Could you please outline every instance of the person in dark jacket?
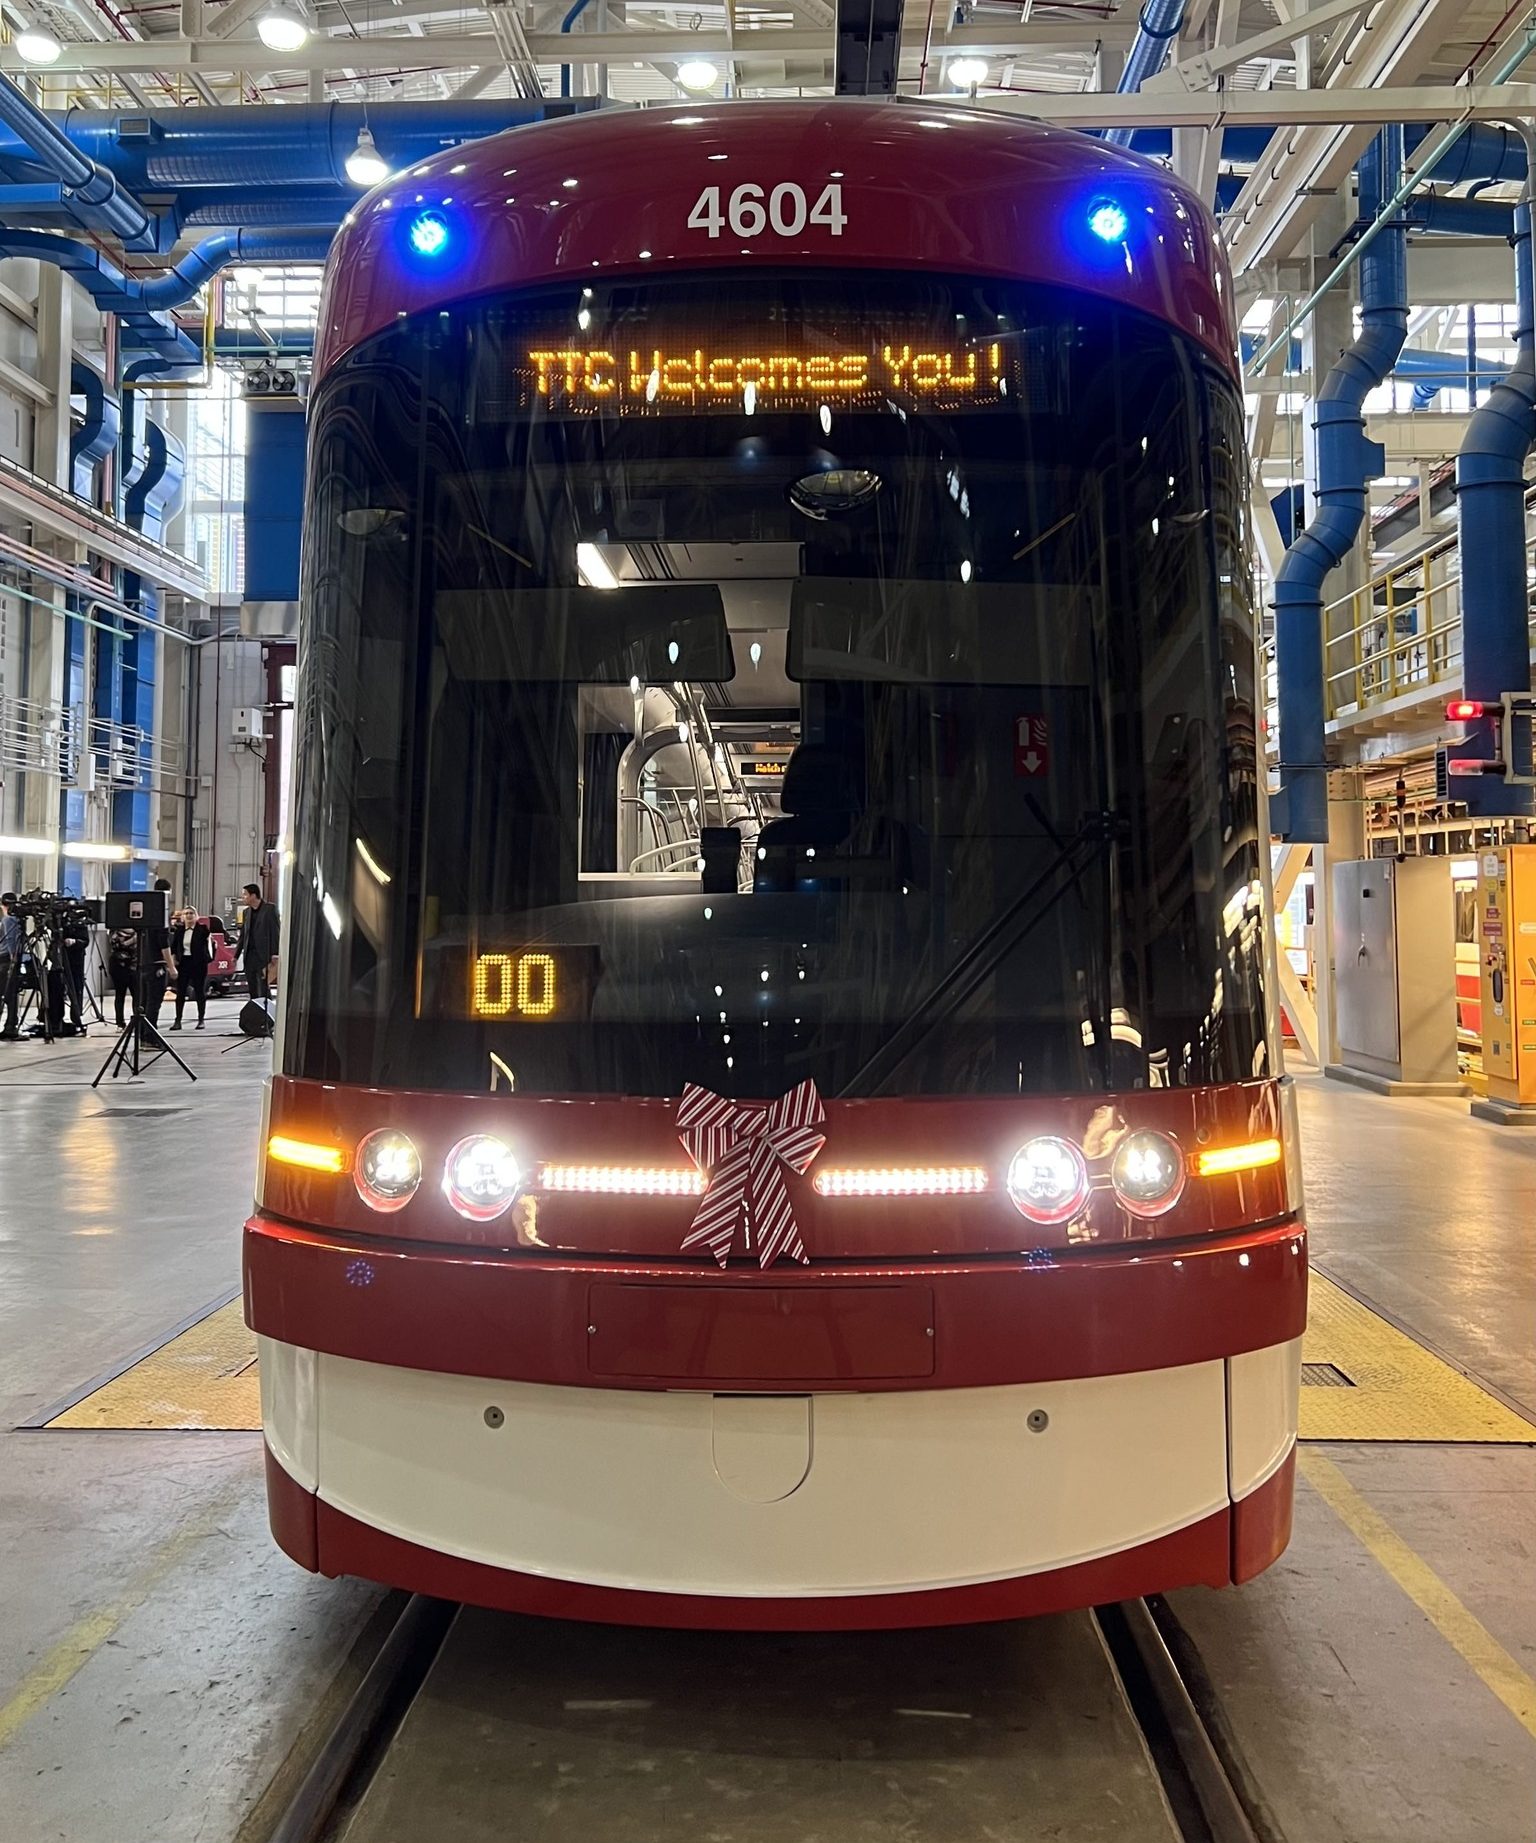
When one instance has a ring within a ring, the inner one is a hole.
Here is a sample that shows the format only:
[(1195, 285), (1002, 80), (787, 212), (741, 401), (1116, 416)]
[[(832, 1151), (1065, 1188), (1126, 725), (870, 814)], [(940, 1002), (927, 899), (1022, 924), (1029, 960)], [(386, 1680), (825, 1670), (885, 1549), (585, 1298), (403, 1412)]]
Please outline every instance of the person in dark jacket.
[(196, 1030), (205, 1029), (208, 969), (211, 962), (210, 933), (207, 921), (197, 916), (195, 910), (182, 911), (172, 935), (172, 951), (178, 965), (175, 999), (175, 1019), (170, 1029), (182, 1030), (185, 1005), (189, 995), (195, 1000), (197, 1011)]
[(0, 1006), (3, 1010), (4, 1026), (0, 1033), (0, 1040), (14, 1040), (18, 1039), (18, 992), (26, 943), (25, 924), (15, 908), (17, 897), (12, 893), (0, 894)]
[(115, 1000), (115, 1021), (118, 1028), (125, 1026), (125, 1004), (132, 998), (136, 1004), (135, 985), (138, 964), (139, 942), (137, 931), (129, 926), (112, 931), (109, 942), (108, 965)]
[(280, 920), (276, 907), (264, 900), (259, 885), (247, 884), (244, 888), (246, 908), (236, 949), (236, 961), (245, 969), (250, 998), (265, 1005), (279, 952)]

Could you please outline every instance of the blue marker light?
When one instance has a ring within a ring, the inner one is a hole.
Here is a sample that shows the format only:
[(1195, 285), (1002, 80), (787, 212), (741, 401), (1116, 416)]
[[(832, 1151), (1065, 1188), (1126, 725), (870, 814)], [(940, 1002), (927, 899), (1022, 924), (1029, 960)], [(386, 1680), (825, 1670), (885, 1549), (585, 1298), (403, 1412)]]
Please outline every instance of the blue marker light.
[(1108, 243), (1120, 242), (1125, 237), (1129, 223), (1128, 215), (1121, 206), (1110, 200), (1100, 200), (1091, 207), (1088, 220), (1089, 227), (1095, 236)]
[(435, 258), (443, 254), (450, 242), (450, 232), (446, 220), (436, 211), (428, 210), (420, 213), (411, 221), (408, 232), (408, 240), (413, 253), (424, 258)]

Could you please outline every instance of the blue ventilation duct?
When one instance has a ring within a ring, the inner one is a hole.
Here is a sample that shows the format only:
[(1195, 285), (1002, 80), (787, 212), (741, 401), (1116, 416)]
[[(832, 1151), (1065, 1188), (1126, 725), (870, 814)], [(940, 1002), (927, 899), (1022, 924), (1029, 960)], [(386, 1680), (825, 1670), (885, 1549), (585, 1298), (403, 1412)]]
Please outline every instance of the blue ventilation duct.
[[(1522, 138), (1510, 130), (1485, 123), (1474, 123), (1465, 127), (1458, 138), (1422, 177), (1451, 185), (1477, 180), (1496, 181), (1517, 181), (1525, 178), (1527, 167), (1526, 151)], [(1431, 131), (1431, 124), (1417, 124), (1405, 128), (1405, 156), (1410, 157)]]
[(19, 145), (15, 157), (40, 168), (61, 186), (63, 206), (82, 228), (98, 234), (115, 236), (128, 248), (154, 248), (156, 238), (154, 220), (129, 193), (120, 188), (114, 175), (80, 152), (51, 118), (35, 107), (8, 76), (0, 74), (0, 126), (11, 131)]
[[(1167, 59), (1171, 44), (1182, 27), (1186, 0), (1144, 0), (1139, 19), (1139, 28), (1117, 85), (1117, 93), (1125, 94), (1137, 92), (1146, 80), (1160, 71)], [(1104, 137), (1108, 144), (1130, 148), (1135, 131), (1126, 127), (1108, 130)]]
[(101, 308), (116, 313), (157, 314), (185, 304), (220, 270), (236, 262), (324, 262), (333, 234), (330, 230), (259, 230), (219, 232), (196, 245), (171, 269), (148, 278), (127, 274), (98, 248), (49, 232), (0, 229), (0, 257), (31, 256), (68, 270)]
[(124, 515), (126, 522), (156, 541), (163, 541), (167, 523), (181, 501), (185, 478), (185, 451), (180, 441), (163, 428), (153, 416), (143, 414), (139, 441), (135, 443), (132, 472), (124, 481)]
[(129, 383), (169, 377), (202, 367), (203, 355), (197, 343), (164, 316), (169, 309), (185, 304), (207, 280), (234, 262), (324, 261), (333, 233), (328, 230), (223, 232), (201, 241), (170, 270), (147, 279), (127, 274), (95, 246), (49, 232), (0, 229), (0, 257), (31, 257), (52, 263), (70, 273), (104, 311), (117, 314), (123, 323), (127, 349), (142, 355), (125, 369)]
[[(1380, 234), (1360, 257), (1361, 332), (1330, 370), (1315, 403), (1318, 508), (1312, 523), (1288, 548), (1275, 584), (1275, 611), (1281, 787), (1271, 801), (1271, 831), (1292, 842), (1327, 842), (1323, 604), (1323, 583), (1352, 549), (1366, 518), (1369, 479), (1384, 471), (1383, 447), (1367, 439), (1362, 405), (1367, 394), (1389, 376), (1406, 341), (1408, 313), (1406, 230), (1396, 225)], [(1358, 165), (1362, 212), (1372, 221), (1397, 183), (1402, 165), (1402, 127), (1389, 125), (1375, 138)]]
[(1410, 229), (1462, 236), (1498, 238), (1508, 242), (1513, 236), (1513, 206), (1504, 203), (1467, 198), (1420, 194), (1410, 199), (1403, 209), (1402, 216)]
[[(1536, 436), (1536, 296), (1532, 274), (1531, 206), (1528, 198), (1517, 208), (1515, 237), (1517, 361), (1472, 416), (1455, 468), (1461, 570), (1463, 695), (1495, 707), (1505, 692), (1530, 689), (1529, 619), (1524, 502), (1524, 465)], [(1508, 786), (1496, 776), (1469, 776), (1458, 780), (1458, 791), (1472, 813), (1492, 817), (1530, 812), (1530, 789)], [(1492, 759), (1496, 748), (1493, 721), (1484, 718), (1450, 753), (1454, 757)]]
[(70, 449), (72, 486), (75, 493), (88, 501), (92, 499), (96, 466), (116, 447), (119, 438), (121, 414), (119, 399), (107, 390), (104, 379), (91, 365), (76, 357), (71, 364), (71, 389), (85, 399), (85, 419), (71, 435)]
[[(288, 188), (333, 185), (355, 198), (359, 189), (346, 178), (345, 161), (355, 148), (359, 128), (368, 125), (384, 158), (398, 171), (453, 147), (523, 125), (590, 109), (596, 98), (562, 102), (541, 100), (398, 102), (368, 106), (343, 103), (171, 108), (151, 111), (78, 109), (35, 116), (69, 153), (105, 170), (131, 192), (162, 194), (200, 187)], [(0, 115), (0, 166), (24, 166), (38, 162), (32, 136)]]

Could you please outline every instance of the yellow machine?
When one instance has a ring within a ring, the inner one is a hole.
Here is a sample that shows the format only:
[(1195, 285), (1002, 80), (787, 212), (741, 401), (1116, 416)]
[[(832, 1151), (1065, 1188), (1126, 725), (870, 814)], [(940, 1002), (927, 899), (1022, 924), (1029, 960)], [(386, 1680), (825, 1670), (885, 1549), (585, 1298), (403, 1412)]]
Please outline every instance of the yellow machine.
[(1536, 845), (1524, 844), (1479, 850), (1477, 895), (1480, 953), (1482, 1065), (1487, 1081), (1487, 1097), (1472, 1109), (1482, 1117), (1506, 1121), (1519, 1119), (1536, 1125)]

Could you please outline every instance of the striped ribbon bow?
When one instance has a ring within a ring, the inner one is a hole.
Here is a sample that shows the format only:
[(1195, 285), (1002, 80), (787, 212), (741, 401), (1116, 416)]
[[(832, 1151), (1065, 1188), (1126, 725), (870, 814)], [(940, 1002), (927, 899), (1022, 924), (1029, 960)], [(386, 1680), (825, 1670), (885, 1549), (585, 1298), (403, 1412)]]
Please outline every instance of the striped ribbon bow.
[(807, 1265), (809, 1260), (795, 1218), (782, 1167), (804, 1174), (824, 1146), (825, 1111), (814, 1081), (808, 1079), (772, 1103), (734, 1101), (694, 1084), (686, 1085), (677, 1114), (680, 1140), (706, 1178), (705, 1194), (691, 1229), (681, 1245), (684, 1252), (706, 1246), (723, 1269), (740, 1226), (745, 1228), (747, 1252), (755, 1251), (764, 1270), (782, 1255)]

